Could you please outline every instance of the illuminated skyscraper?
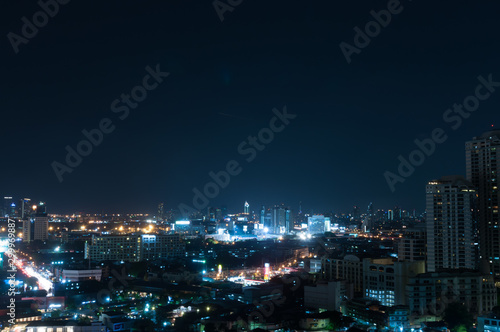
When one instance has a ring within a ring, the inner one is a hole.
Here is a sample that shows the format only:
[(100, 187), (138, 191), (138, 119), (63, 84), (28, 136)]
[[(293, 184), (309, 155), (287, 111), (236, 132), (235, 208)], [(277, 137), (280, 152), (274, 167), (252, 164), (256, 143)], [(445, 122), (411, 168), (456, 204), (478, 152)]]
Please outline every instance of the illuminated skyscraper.
[(363, 225), (363, 229), (365, 232), (369, 232), (373, 227), (374, 216), (374, 212), (373, 203), (370, 202), (369, 207), (368, 205), (367, 213), (364, 220)]
[(224, 217), (223, 210), (220, 208), (216, 208), (215, 213), (215, 220), (218, 221), (223, 220), (225, 216)]
[(31, 203), (31, 199), (28, 198), (24, 198), (20, 200), (19, 213), (20, 218), (22, 219), (29, 218), (30, 214), (31, 216), (32, 208)]
[(260, 214), (260, 218), (259, 223), (263, 225), (265, 225), (265, 214), (266, 216), (265, 206), (262, 206), (261, 209)]
[(15, 205), (13, 202), (13, 198), (9, 196), (5, 196), (3, 201), (2, 216), (2, 217), (6, 217), (6, 216), (10, 217), (14, 217), (15, 213), (13, 213), (12, 208), (12, 204), (14, 204), (14, 208), (15, 210)]
[(317, 234), (322, 234), (330, 231), (330, 218), (326, 217), (323, 215), (314, 215), (308, 218), (308, 233), (312, 235)]
[(244, 212), (245, 214), (249, 214), (250, 212), (249, 207), (249, 203), (247, 202), (245, 202), (244, 207)]
[(490, 270), (496, 278), (500, 277), (500, 219), (499, 214), (500, 198), (498, 189), (499, 183), (500, 161), (500, 130), (485, 132), (482, 136), (475, 137), (470, 141), (466, 142), (466, 169), (467, 179), (477, 188), (478, 200), (478, 207), (479, 235), (480, 239), (479, 243), (481, 258), (489, 264)]
[(429, 182), (426, 188), (427, 232), (427, 272), (434, 272), (440, 269), (458, 269), (462, 268), (473, 269), (478, 268), (477, 261), (477, 226), (475, 218), (475, 202), (476, 192), (472, 183), (459, 176), (449, 176)]
[(45, 203), (41, 202), (40, 202), (36, 209), (36, 213), (34, 219), (34, 240), (47, 241), (48, 239), (48, 216), (47, 216)]
[(207, 210), (206, 220), (211, 222), (215, 222), (217, 221), (216, 216), (216, 208), (214, 207), (208, 207)]
[(359, 220), (361, 214), (360, 209), (358, 206), (353, 206), (352, 216), (355, 220)]
[(23, 228), (22, 235), (23, 242), (31, 242), (32, 238), (32, 222), (31, 218), (29, 218), (24, 220), (23, 221)]
[(157, 220), (162, 221), (163, 221), (165, 213), (164, 210), (164, 203), (162, 202), (158, 204), (157, 219)]
[(271, 212), (271, 226), (269, 229), (269, 231), (275, 234), (280, 234), (289, 233), (293, 229), (293, 225), (290, 219), (291, 216), (290, 209), (286, 207), (282, 204), (283, 205), (278, 205), (274, 206)]

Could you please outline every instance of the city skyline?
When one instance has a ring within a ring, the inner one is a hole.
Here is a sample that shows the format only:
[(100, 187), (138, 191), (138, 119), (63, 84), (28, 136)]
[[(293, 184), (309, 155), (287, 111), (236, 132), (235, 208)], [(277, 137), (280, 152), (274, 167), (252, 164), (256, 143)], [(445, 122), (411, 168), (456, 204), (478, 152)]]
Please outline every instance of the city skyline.
[[(354, 214), (354, 210), (358, 210), (361, 215), (367, 214), (368, 208), (374, 204), (371, 202), (365, 207), (358, 205), (353, 205), (337, 211), (329, 209), (321, 210), (308, 209), (301, 201), (296, 204), (275, 203), (273, 204), (253, 204), (249, 206), (249, 213), (259, 215), (260, 211), (263, 206), (268, 210), (280, 205), (285, 206), (296, 215), (300, 213), (310, 215), (319, 215), (332, 213), (342, 215)], [(86, 214), (122, 214), (126, 215), (139, 214), (147, 214), (157, 216), (159, 213), (158, 209), (161, 204), (162, 208), (165, 212), (175, 211), (179, 213), (178, 207), (165, 205), (166, 202), (156, 202), (144, 211), (101, 211), (93, 210), (85, 211), (81, 210), (69, 211), (62, 211), (53, 210), (49, 203), (49, 210), (48, 215), (69, 215), (81, 213)], [(228, 214), (237, 214), (246, 213), (245, 205), (241, 208), (236, 207), (232, 208), (228, 208), (226, 204), (222, 204), (217, 206), (209, 206), (202, 210), (196, 210), (201, 214), (207, 214), (208, 209), (219, 208), (224, 208)], [(398, 209), (411, 214), (415, 213), (418, 215), (424, 213), (426, 209), (420, 210), (396, 205), (392, 207), (378, 207), (373, 211), (382, 211), (386, 212)], [(15, 204), (16, 217), (22, 219), (21, 208), (18, 204)], [(31, 209), (38, 204), (36, 200), (28, 207)], [(3, 196), (3, 198), (16, 198), (11, 196)], [(249, 203), (246, 199), (243, 203)], [(46, 202), (39, 201), (45, 205)]]
[[(240, 207), (232, 206), (228, 209), (231, 213), (245, 212), (247, 208), (244, 204), (248, 204), (250, 211), (257, 214), (260, 206), (273, 206), (279, 204), (284, 204), (290, 207), (296, 213), (303, 210), (309, 214), (320, 214), (334, 212), (332, 213), (349, 214), (356, 207), (361, 209), (361, 211), (368, 210), (375, 200), (368, 200), (366, 206), (365, 210), (362, 204), (353, 204), (336, 209), (327, 207), (319, 209), (313, 207), (312, 203), (310, 208), (302, 199), (295, 203), (282, 203), (286, 200), (282, 199), (270, 204), (265, 204), (261, 201), (257, 204), (252, 203), (251, 206), (248, 201), (253, 202), (253, 200), (243, 199)], [(158, 199), (142, 211), (136, 210), (127, 210), (123, 211), (101, 209), (101, 211), (91, 208), (85, 212), (83, 209), (77, 209), (72, 211), (68, 210), (61, 211), (55, 210), (53, 214), (69, 214), (77, 212), (90, 213), (125, 213), (129, 214), (134, 213), (149, 213), (154, 214), (157, 210), (157, 204), (163, 204), (167, 203)], [(420, 200), (424, 203), (415, 204), (411, 207), (406, 207), (396, 203), (391, 206), (376, 207), (376, 210), (382, 210), (387, 211), (396, 208), (400, 208), (407, 211), (411, 211), (415, 210), (419, 213), (426, 212), (426, 207), (425, 198)], [(181, 211), (180, 213), (186, 217), (187, 213), (182, 214), (182, 211), (203, 213), (210, 207), (223, 207), (228, 208), (228, 204), (210, 204), (202, 209), (197, 209), (190, 207), (184, 211), (182, 207), (183, 202), (176, 206), (172, 205), (165, 205), (163, 209)], [(498, 130), (491, 125), (487, 130), (470, 138), (471, 140), (491, 132), (498, 132)], [(424, 191), (429, 181), (436, 180), (448, 173), (444, 172), (440, 175), (426, 180), (424, 187)], [(5, 196), (5, 198), (12, 198), (16, 199), (22, 203), (25, 196), (14, 197), (16, 196)], [(195, 195), (201, 195), (208, 202), (213, 202), (207, 199), (200, 189)], [(466, 172), (453, 175), (464, 177), (466, 176)], [(467, 156), (464, 156), (464, 166), (466, 166)], [(424, 205), (420, 210), (414, 206)], [(470, 142), (467, 139), (464, 143)], [(406, 165), (411, 165), (408, 161)], [(16, 206), (19, 204), (16, 201)]]

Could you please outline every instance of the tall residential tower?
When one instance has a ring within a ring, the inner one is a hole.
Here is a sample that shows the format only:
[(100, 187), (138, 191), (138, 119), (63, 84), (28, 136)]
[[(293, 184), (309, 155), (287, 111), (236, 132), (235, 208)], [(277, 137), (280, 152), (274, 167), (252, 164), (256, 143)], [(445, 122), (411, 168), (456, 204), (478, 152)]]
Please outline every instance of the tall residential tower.
[(479, 243), (481, 258), (489, 264), (490, 270), (496, 278), (500, 278), (500, 236), (499, 213), (500, 197), (498, 191), (499, 176), (500, 138), (500, 130), (485, 132), (482, 136), (475, 137), (470, 141), (466, 142), (466, 173), (467, 179), (477, 188), (478, 202)]
[(477, 269), (477, 230), (475, 214), (475, 204), (476, 192), (472, 183), (459, 176), (448, 176), (429, 182), (426, 188), (427, 230), (427, 272), (433, 272), (443, 269), (458, 269), (462, 268)]

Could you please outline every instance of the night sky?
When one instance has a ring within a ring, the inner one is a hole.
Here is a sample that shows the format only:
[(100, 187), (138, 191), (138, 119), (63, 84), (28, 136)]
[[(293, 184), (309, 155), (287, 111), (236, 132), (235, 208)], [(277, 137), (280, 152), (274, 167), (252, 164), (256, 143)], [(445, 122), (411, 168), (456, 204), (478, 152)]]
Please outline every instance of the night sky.
[[(465, 173), (464, 142), (499, 123), (500, 90), (494, 93), (454, 131), (443, 119), (443, 112), (474, 92), (480, 75), (500, 82), (499, 3), (492, 1), (401, 1), (402, 9), (348, 64), (339, 46), (342, 41), (354, 45), (354, 26), (363, 29), (373, 18), (369, 11), (387, 9), (388, 1), (245, 1), (225, 13), (222, 23), (210, 0), (183, 1), (121, 0), (91, 1), (72, 0), (59, 7), (59, 12), (15, 53), (7, 36), (10, 31), (21, 36), (24, 15), (32, 22), (33, 14), (41, 10), (35, 0), (2, 2), (0, 106), (2, 117), (2, 153), (0, 194), (47, 201), (48, 212), (154, 212), (159, 201), (164, 201), (167, 208), (175, 208), (181, 202), (192, 206), (193, 187), (201, 189), (210, 179), (208, 172), (224, 170), (229, 160), (237, 160), (243, 170), (208, 204), (215, 206), (226, 204), (229, 210), (241, 211), (246, 200), (254, 211), (262, 204), (285, 203), (296, 209), (300, 200), (305, 211), (350, 211), (353, 204), (365, 208), (372, 200), (375, 209), (395, 207), (424, 210), (426, 181), (446, 175)], [(398, 183), (392, 193), (383, 175), (385, 171), (397, 172), (399, 154), (407, 157), (416, 147), (413, 141), (429, 137), (434, 128), (442, 128), (449, 136), (404, 183)], [(66, 145), (74, 148), (84, 137), (81, 131), (97, 128), (103, 118), (110, 118), (114, 129), (60, 182), (51, 165), (54, 161), (65, 163)], [(288, 113), (297, 115), (250, 163), (238, 151), (238, 145), (270, 124), (274, 108), (280, 111), (286, 106)], [(148, 65), (154, 70), (158, 63), (161, 71), (171, 73), (122, 119), (110, 109), (113, 101), (142, 83)]]

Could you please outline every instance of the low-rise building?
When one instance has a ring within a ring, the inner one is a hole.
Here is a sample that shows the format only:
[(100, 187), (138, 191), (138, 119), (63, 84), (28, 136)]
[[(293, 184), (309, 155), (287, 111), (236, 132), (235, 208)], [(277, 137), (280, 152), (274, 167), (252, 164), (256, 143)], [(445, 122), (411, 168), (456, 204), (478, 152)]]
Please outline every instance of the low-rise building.
[(321, 271), (323, 280), (335, 280), (342, 279), (352, 283), (354, 292), (361, 294), (363, 290), (363, 263), (361, 259), (354, 255), (347, 255), (342, 258), (338, 258), (322, 257), (322, 266)]
[(492, 313), (489, 313), (489, 314), (477, 317), (477, 328), (478, 332), (500, 332), (500, 316), (497, 315)]
[(99, 317), (99, 321), (102, 322), (109, 331), (128, 331), (132, 326), (132, 320), (126, 317), (126, 315), (122, 312), (114, 312), (108, 311), (110, 312), (103, 312)]
[(101, 269), (89, 269), (87, 270), (63, 270), (62, 273), (62, 279), (68, 282), (73, 282), (89, 280), (94, 280), (101, 281), (102, 271)]
[(304, 287), (304, 304), (306, 308), (324, 309), (331, 311), (339, 311), (341, 303), (347, 299), (351, 299), (353, 296), (353, 289), (351, 284), (344, 280), (338, 280), (336, 281), (331, 281), (319, 283), (317, 285)]
[(372, 298), (378, 301), (384, 306), (407, 305), (406, 289), (405, 286), (411, 277), (425, 272), (425, 261), (403, 262), (397, 262), (390, 258), (382, 259), (371, 259), (367, 258), (363, 260), (364, 297), (368, 298)]
[(283, 284), (276, 284), (268, 283), (263, 285), (244, 287), (243, 290), (243, 301), (246, 303), (253, 303), (257, 302), (258, 303), (266, 301), (271, 301), (269, 300), (278, 301), (282, 298), (283, 294)]
[(26, 332), (106, 332), (106, 327), (100, 322), (93, 322), (86, 324), (73, 320), (59, 320), (55, 321), (45, 320), (43, 321), (38, 321), (29, 323), (26, 328)]
[(434, 315), (441, 315), (444, 311), (449, 303), (456, 302), (463, 303), (473, 315), (479, 315), (489, 313), (497, 303), (497, 294), (492, 275), (486, 275), (479, 272), (475, 272), (460, 270), (452, 270), (444, 272), (432, 272), (419, 275), (411, 278), (406, 287), (411, 316)]
[(370, 326), (376, 326), (380, 328), (387, 326), (388, 319), (388, 315), (385, 311), (385, 307), (381, 306), (380, 302), (369, 299), (354, 299), (349, 301), (344, 302), (341, 306), (341, 311), (343, 315), (354, 318), (358, 322), (365, 325)]
[(317, 314), (309, 314), (299, 319), (298, 323), (298, 327), (302, 330), (309, 331), (323, 331), (328, 330), (329, 326), (331, 320), (326, 313), (321, 313)]
[(310, 259), (309, 262), (308, 269), (306, 269), (307, 272), (316, 273), (322, 272), (321, 271), (322, 264), (321, 259), (317, 258), (319, 259), (313, 258), (315, 259)]
[(408, 306), (403, 306), (395, 306), (391, 307), (387, 310), (388, 314), (388, 328), (395, 330), (402, 330), (400, 331), (406, 330), (410, 328), (410, 324), (409, 315), (410, 311)]

